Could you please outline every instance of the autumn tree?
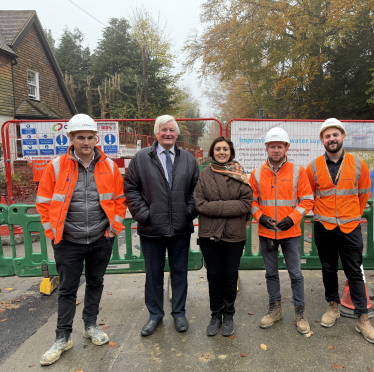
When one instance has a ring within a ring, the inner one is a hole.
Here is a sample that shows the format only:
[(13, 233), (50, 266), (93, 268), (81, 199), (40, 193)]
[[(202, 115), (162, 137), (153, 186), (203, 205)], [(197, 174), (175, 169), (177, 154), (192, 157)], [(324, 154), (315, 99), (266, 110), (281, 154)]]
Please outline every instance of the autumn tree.
[[(219, 76), (222, 83), (240, 82), (247, 101), (247, 106), (253, 110), (260, 105), (274, 117), (297, 118), (318, 118), (323, 116), (327, 98), (324, 92), (325, 67), (332, 50), (344, 45), (344, 41), (361, 21), (361, 13), (373, 14), (374, 0), (317, 0), (303, 1), (273, 0), (253, 0), (249, 1), (235, 0), (228, 2), (221, 0), (205, 0), (201, 20), (205, 28), (202, 36), (195, 32), (190, 35), (185, 49), (189, 55), (186, 65), (191, 67), (198, 58), (203, 62), (200, 71), (202, 78), (214, 75)], [(249, 92), (244, 90), (245, 86), (256, 87), (256, 91)]]

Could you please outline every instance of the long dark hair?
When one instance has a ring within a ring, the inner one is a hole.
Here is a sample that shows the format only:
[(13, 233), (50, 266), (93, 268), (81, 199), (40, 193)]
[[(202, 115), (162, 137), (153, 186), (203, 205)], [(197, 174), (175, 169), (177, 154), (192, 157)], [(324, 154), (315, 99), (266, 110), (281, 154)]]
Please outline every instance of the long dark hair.
[(214, 148), (217, 143), (220, 142), (224, 141), (225, 142), (229, 145), (230, 151), (230, 157), (229, 161), (233, 160), (235, 157), (235, 150), (233, 144), (231, 140), (226, 138), (222, 136), (220, 136), (213, 140), (209, 150), (208, 154), (214, 161)]

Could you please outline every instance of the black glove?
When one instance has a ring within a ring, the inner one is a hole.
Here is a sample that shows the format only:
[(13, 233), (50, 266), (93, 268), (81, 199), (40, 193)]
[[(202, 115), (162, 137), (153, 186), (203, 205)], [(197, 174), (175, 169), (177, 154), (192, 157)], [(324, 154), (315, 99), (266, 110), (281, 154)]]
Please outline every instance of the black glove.
[(274, 223), (277, 222), (273, 219), (263, 214), (260, 218), (259, 221), (260, 224), (266, 228), (272, 230), (276, 231), (276, 229)]
[(291, 228), (294, 224), (293, 220), (289, 217), (288, 216), (286, 217), (280, 221), (281, 222), (276, 223), (276, 227), (281, 231), (285, 231)]

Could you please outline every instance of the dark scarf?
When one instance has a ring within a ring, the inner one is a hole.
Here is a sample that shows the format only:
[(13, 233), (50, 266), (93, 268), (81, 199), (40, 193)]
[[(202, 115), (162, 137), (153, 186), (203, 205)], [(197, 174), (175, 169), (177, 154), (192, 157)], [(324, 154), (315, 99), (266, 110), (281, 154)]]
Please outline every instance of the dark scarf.
[(248, 178), (242, 166), (236, 161), (231, 161), (227, 163), (222, 164), (217, 162), (213, 159), (210, 165), (212, 170), (213, 171), (229, 177), (234, 179), (239, 182), (246, 184), (250, 185), (249, 184)]

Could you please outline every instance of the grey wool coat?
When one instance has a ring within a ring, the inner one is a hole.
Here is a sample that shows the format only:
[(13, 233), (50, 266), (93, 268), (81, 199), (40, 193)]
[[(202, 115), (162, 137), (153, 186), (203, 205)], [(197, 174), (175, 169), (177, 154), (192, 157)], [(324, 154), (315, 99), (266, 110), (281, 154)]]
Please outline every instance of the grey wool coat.
[(199, 214), (199, 237), (213, 238), (217, 241), (221, 240), (229, 242), (239, 242), (246, 239), (246, 216), (250, 212), (252, 203), (252, 188), (247, 184), (237, 181), (232, 178), (225, 180), (224, 175), (214, 172), (210, 166), (202, 170), (194, 192), (195, 205), (196, 209)]

